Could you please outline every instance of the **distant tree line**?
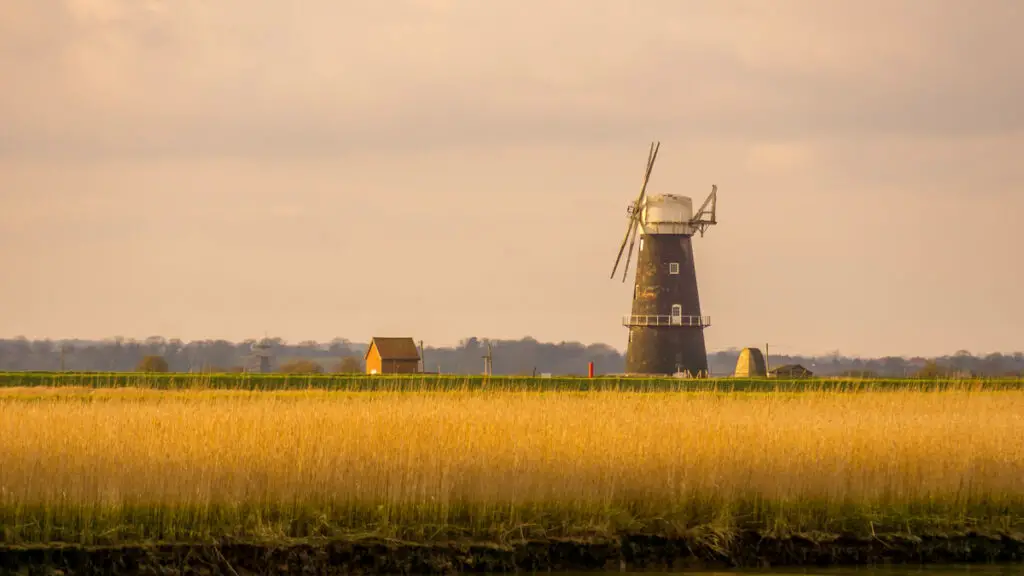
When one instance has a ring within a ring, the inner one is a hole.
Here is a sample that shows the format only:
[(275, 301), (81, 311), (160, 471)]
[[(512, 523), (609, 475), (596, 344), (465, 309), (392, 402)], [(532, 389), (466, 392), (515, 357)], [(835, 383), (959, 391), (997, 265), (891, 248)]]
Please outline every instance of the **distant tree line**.
[[(232, 342), (221, 340), (183, 341), (155, 336), (140, 341), (116, 338), (101, 341), (0, 339), (0, 371), (110, 371), (239, 372), (253, 364), (252, 350), (255, 340)], [(769, 355), (769, 365), (799, 364), (822, 376), (841, 375), (872, 377), (964, 375), (993, 376), (1024, 376), (1024, 353), (995, 353), (976, 356), (962, 350), (953, 354), (934, 358), (912, 357), (854, 358), (836, 352), (825, 356)], [(586, 375), (588, 362), (593, 362), (598, 374), (622, 373), (625, 364), (623, 354), (610, 346), (602, 344), (585, 345), (577, 342), (543, 343), (529, 337), (518, 340), (490, 340), (493, 374), (531, 374)], [(301, 373), (362, 372), (367, 343), (356, 343), (339, 338), (323, 343), (312, 341), (288, 343), (279, 338), (266, 339), (272, 359), (271, 371)], [(424, 347), (425, 370), (431, 372), (477, 374), (483, 372), (488, 340), (470, 337), (453, 347)], [(740, 354), (738, 348), (711, 352), (708, 358), (712, 375), (730, 375)]]

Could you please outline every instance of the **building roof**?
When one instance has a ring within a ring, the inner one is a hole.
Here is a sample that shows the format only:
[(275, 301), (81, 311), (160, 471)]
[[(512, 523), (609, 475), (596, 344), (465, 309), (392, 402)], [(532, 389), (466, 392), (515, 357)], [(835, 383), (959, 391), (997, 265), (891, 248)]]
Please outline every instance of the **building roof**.
[(778, 366), (770, 370), (770, 373), (799, 373), (812, 374), (812, 372), (806, 368), (799, 364), (789, 364)]
[(419, 351), (414, 341), (411, 337), (373, 337), (366, 353), (367, 356), (372, 348), (375, 346), (382, 360), (420, 360)]

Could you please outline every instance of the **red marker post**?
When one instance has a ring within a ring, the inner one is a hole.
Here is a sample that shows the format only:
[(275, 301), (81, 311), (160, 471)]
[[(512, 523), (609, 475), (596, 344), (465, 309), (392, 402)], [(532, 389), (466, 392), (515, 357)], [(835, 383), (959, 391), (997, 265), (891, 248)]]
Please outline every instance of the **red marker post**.
[(594, 363), (591, 361), (592, 362), (588, 362), (588, 378), (594, 378)]

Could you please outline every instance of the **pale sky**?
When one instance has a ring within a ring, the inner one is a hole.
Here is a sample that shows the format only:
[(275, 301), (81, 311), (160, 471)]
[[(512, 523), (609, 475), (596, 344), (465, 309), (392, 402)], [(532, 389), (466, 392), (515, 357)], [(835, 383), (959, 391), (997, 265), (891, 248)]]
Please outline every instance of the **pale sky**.
[(602, 342), (624, 350), (632, 284), (608, 278), (626, 223), (626, 207), (637, 194), (650, 140), (662, 141), (649, 192), (689, 194), (698, 205), (717, 183), (720, 225), (694, 240), (703, 311), (713, 319), (706, 335), (709, 350), (771, 344), (773, 352), (917, 355), (1024, 350), (1024, 112), (1024, 5), (1016, 0), (663, 0), (305, 0), (293, 3), (265, 0), (0, 0), (0, 337), (98, 338), (115, 336), (243, 339), (267, 334), (293, 340), (409, 335), (438, 347), (468, 336)]

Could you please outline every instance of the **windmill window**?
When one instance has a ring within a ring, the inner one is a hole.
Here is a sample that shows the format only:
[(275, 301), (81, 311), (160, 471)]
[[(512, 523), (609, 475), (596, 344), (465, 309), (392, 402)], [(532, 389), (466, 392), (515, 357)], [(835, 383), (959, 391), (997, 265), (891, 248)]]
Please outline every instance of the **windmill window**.
[(639, 284), (635, 284), (633, 296), (634, 301), (636, 299), (639, 291)]
[(639, 246), (639, 250), (642, 251), (644, 247), (644, 239), (645, 238), (641, 237)]
[(673, 262), (669, 264), (669, 273), (673, 275), (679, 274), (679, 263), (677, 262)]

